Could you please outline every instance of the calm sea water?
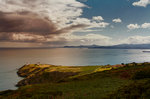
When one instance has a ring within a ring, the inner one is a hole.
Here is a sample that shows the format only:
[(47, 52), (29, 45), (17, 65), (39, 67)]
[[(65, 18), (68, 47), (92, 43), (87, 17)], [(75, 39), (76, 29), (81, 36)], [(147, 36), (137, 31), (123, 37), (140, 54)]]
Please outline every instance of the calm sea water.
[[(53, 48), (51, 49), (0, 49), (0, 90), (12, 89), (16, 89), (16, 87), (14, 86), (21, 78), (16, 75), (17, 68), (19, 68), (25, 64), (28, 63), (35, 63), (39, 62), (45, 64), (63, 65), (70, 66), (75, 66), (94, 65), (103, 65), (112, 64), (110, 65), (123, 63), (138, 62), (150, 62), (150, 53), (142, 53), (143, 49), (90, 49), (82, 48), (84, 49), (77, 48), (71, 49), (73, 48)], [(146, 52), (148, 50), (147, 48)]]

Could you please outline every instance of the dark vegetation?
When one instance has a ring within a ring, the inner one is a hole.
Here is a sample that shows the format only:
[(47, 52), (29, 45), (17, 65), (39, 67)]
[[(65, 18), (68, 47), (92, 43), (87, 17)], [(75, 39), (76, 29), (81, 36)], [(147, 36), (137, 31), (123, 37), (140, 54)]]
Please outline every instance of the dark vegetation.
[[(35, 65), (22, 68), (22, 72), (18, 72), (24, 77), (25, 77), (27, 84), (23, 84), (26, 86), (19, 87), (18, 90), (11, 90), (0, 92), (0, 99), (150, 99), (150, 63), (137, 63), (133, 62), (135, 63), (124, 64), (111, 66), (110, 65), (106, 66), (100, 66), (70, 67), (63, 67), (51, 66), (51, 69), (46, 66), (41, 68), (37, 66), (35, 69), (34, 66)], [(35, 82), (33, 83), (28, 83), (30, 82)], [(42, 71), (40, 70), (43, 69)]]

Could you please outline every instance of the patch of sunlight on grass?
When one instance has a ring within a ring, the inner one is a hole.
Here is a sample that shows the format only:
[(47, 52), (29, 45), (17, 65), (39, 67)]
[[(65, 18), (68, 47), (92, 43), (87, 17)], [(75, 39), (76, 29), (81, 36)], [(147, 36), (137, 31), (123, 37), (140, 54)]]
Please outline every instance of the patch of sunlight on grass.
[(61, 72), (81, 72), (81, 69), (77, 67), (76, 68), (72, 67), (67, 66), (69, 67), (65, 66), (58, 66), (56, 67), (51, 67), (46, 70), (48, 72), (58, 71)]
[(109, 70), (113, 69), (111, 68), (113, 67), (104, 68), (100, 68), (102, 67), (98, 68), (93, 72), (99, 72)]

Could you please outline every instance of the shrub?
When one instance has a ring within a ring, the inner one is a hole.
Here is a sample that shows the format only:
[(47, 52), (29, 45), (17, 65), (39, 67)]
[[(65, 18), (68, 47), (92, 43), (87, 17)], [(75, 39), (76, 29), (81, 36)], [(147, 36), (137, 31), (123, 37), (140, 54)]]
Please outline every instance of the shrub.
[(142, 80), (140, 81), (134, 82), (130, 84), (123, 87), (122, 87), (115, 92), (109, 95), (105, 98), (103, 99), (150, 99), (150, 80)]
[(141, 71), (137, 71), (133, 76), (132, 79), (135, 80), (147, 78), (150, 78), (150, 70), (139, 70)]

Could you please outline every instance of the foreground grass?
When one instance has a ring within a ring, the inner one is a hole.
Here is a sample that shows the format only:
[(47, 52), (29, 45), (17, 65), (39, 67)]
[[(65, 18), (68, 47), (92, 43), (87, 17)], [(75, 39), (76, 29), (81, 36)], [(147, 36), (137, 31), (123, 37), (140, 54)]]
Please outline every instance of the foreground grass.
[(3, 98), (12, 99), (10, 98), (17, 99), (52, 99), (50, 98), (59, 99), (86, 99), (84, 98), (91, 99), (96, 99), (100, 98), (100, 99), (104, 97), (112, 92), (116, 90), (121, 86), (128, 83), (130, 83), (125, 80), (122, 80), (114, 78), (106, 78), (102, 79), (96, 79), (92, 80), (78, 81), (64, 83), (50, 84), (43, 84), (31, 85), (23, 87), (22, 87), (18, 90), (13, 92), (10, 94), (3, 97)]
[(129, 84), (130, 85), (123, 86), (113, 93), (107, 96), (106, 99), (150, 99), (150, 79), (145, 79), (141, 80), (135, 81)]
[[(75, 67), (62, 67), (52, 66), (48, 68), (50, 66), (45, 66), (41, 68), (47, 67), (45, 69), (40, 72), (37, 73), (41, 75), (36, 76), (37, 71), (41, 71), (33, 66), (30, 70), (31, 71), (26, 71), (30, 68), (28, 67), (23, 68), (24, 69), (23, 75), (30, 78), (30, 76), (34, 78), (33, 81), (37, 81), (37, 78), (44, 79), (43, 82), (39, 82), (34, 84), (31, 84), (24, 86), (18, 88), (20, 89), (12, 91), (11, 90), (7, 91), (0, 92), (0, 99), (87, 99), (139, 99), (149, 99), (150, 91), (150, 63), (130, 63), (132, 64), (127, 64), (123, 66), (118, 67), (112, 66), (93, 66), (79, 67), (81, 66)], [(77, 74), (65, 77), (66, 78), (57, 78), (58, 74), (60, 77), (60, 72), (66, 73), (70, 72), (77, 73)], [(54, 72), (54, 70), (57, 71), (56, 75), (51, 76), (51, 72)], [(55, 80), (55, 82), (52, 81)]]

